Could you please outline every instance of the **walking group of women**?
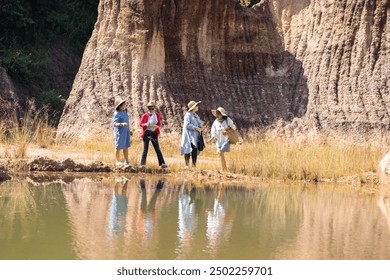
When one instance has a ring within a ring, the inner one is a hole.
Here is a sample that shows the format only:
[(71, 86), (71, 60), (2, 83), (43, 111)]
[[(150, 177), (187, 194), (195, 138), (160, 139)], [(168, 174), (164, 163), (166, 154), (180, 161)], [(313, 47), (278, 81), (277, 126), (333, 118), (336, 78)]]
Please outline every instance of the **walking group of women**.
[[(192, 168), (196, 167), (198, 155), (204, 146), (203, 136), (202, 132), (203, 128), (202, 121), (197, 113), (201, 102), (190, 101), (187, 105), (188, 109), (184, 117), (181, 144), (181, 155), (184, 155), (185, 164), (184, 169), (190, 168), (190, 158), (192, 163)], [(142, 129), (141, 137), (143, 142), (143, 150), (140, 164), (143, 169), (145, 166), (150, 142), (152, 143), (157, 155), (159, 165), (162, 169), (167, 167), (159, 145), (158, 138), (160, 134), (161, 122), (161, 115), (157, 112), (155, 103), (151, 101), (147, 105), (148, 111), (142, 116), (139, 124)], [(114, 134), (116, 155), (116, 166), (132, 166), (129, 161), (128, 149), (131, 143), (130, 138), (130, 131), (129, 118), (127, 113), (125, 100), (119, 100), (115, 105), (115, 111), (113, 115)], [(222, 169), (226, 171), (227, 167), (224, 154), (230, 151), (230, 143), (228, 138), (226, 132), (230, 130), (236, 130), (236, 126), (230, 117), (229, 118), (224, 108), (220, 107), (211, 111), (216, 118), (211, 128), (211, 136), (209, 140), (215, 139), (217, 152), (220, 156)], [(123, 150), (124, 162), (120, 161), (120, 151)]]

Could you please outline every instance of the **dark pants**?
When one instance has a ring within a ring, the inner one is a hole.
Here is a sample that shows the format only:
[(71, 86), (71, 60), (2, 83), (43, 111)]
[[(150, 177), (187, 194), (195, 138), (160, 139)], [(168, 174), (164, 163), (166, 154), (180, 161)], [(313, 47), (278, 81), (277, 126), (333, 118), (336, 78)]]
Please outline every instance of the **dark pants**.
[(159, 146), (157, 134), (156, 132), (151, 132), (153, 131), (146, 130), (145, 134), (143, 138), (143, 151), (141, 161), (141, 165), (145, 165), (146, 163), (147, 153), (148, 155), (149, 142), (151, 141), (154, 148), (156, 152), (158, 159), (158, 160), (160, 167), (163, 163), (165, 166), (165, 162)]
[(198, 153), (197, 148), (192, 144), (191, 143), (192, 151), (193, 152), (184, 155), (186, 167), (187, 165), (188, 167), (190, 156), (192, 156), (192, 163), (195, 168), (196, 164), (197, 158)]

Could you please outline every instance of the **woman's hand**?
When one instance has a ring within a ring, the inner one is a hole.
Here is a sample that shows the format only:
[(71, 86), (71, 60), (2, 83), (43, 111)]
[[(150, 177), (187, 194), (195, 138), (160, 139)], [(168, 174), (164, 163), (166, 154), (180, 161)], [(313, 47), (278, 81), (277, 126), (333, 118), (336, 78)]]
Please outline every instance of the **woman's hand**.
[(198, 127), (196, 127), (195, 130), (199, 132), (202, 132), (202, 128)]

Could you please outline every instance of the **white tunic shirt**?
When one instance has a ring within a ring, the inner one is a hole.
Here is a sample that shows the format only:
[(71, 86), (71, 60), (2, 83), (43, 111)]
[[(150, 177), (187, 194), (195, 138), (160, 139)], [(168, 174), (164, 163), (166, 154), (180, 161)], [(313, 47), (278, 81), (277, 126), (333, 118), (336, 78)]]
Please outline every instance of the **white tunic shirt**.
[(236, 126), (233, 122), (231, 118), (228, 117), (228, 118), (221, 123), (217, 118), (213, 123), (211, 130), (211, 136), (216, 139), (217, 152), (218, 151), (219, 151), (222, 145), (226, 143), (228, 140), (223, 133), (228, 127), (232, 128), (232, 129), (236, 130)]

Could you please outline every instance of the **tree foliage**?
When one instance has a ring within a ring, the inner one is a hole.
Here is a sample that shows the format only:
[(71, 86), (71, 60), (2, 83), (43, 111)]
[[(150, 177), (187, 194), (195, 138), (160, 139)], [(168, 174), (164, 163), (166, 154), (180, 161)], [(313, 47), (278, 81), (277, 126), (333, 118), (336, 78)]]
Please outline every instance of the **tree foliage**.
[[(92, 32), (97, 15), (97, 8), (99, 0), (0, 0), (0, 66), (5, 68), (14, 81), (20, 82), (25, 88), (35, 89), (30, 91), (30, 97), (35, 97), (40, 106), (50, 105), (51, 113), (57, 117), (62, 110), (64, 104), (63, 99), (51, 88), (44, 86), (46, 77), (42, 77), (41, 70), (48, 62), (48, 54), (52, 43), (66, 40), (75, 53), (81, 55)], [(41, 78), (41, 84), (37, 88), (36, 83)]]
[(240, 3), (245, 6), (247, 7), (251, 7), (256, 4), (260, 2), (260, 0), (240, 0)]

